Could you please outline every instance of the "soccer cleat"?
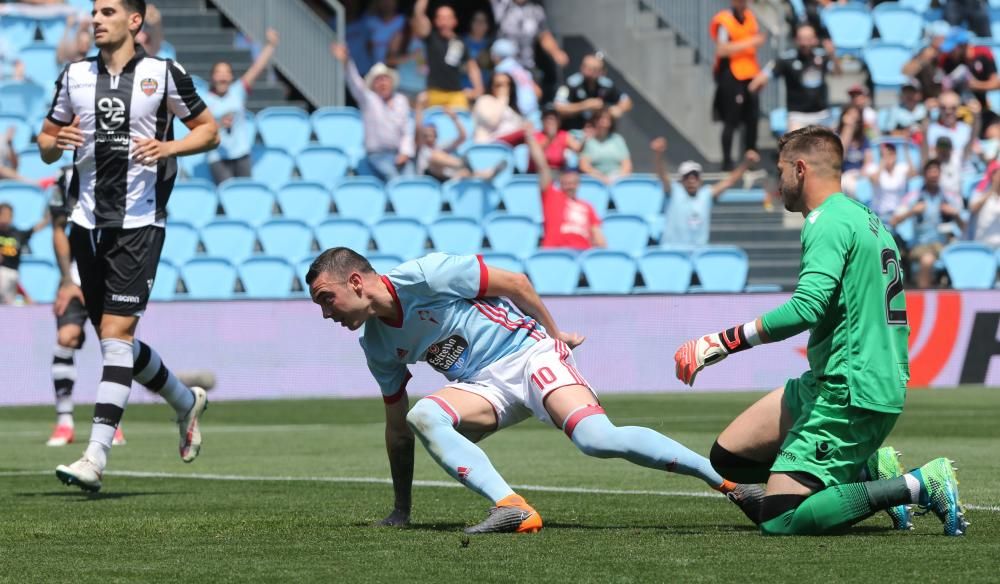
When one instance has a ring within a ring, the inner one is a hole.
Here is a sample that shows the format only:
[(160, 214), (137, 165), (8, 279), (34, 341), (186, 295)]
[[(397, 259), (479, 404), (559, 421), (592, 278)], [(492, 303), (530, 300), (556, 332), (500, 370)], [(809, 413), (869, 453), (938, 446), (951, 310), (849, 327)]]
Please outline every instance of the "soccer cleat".
[(761, 508), (765, 492), (761, 486), (754, 484), (736, 484), (734, 488), (725, 493), (728, 499), (736, 505), (755, 525), (759, 525)]
[(203, 388), (195, 386), (190, 388), (194, 395), (196, 401), (187, 414), (178, 420), (180, 439), (179, 451), (183, 462), (190, 463), (197, 457), (200, 451), (202, 441), (199, 426), (199, 418), (207, 408), (207, 393)]
[[(865, 467), (870, 481), (892, 479), (902, 476), (904, 472), (899, 460), (899, 453), (892, 447), (886, 446), (878, 449), (868, 460)], [(893, 528), (899, 530), (908, 530), (913, 528), (912, 519), (912, 513), (909, 505), (904, 504), (889, 508), (886, 512), (892, 520)]]
[(512, 494), (498, 502), (496, 506), (490, 509), (488, 518), (481, 523), (463, 530), (467, 534), (504, 533), (534, 533), (540, 531), (543, 525), (540, 515), (520, 496), (516, 494)]
[(177, 379), (184, 385), (188, 387), (200, 387), (207, 391), (212, 390), (216, 384), (216, 377), (213, 371), (207, 370), (191, 370), (189, 371), (180, 371), (176, 373)]
[(918, 514), (922, 515), (932, 511), (942, 521), (945, 535), (952, 536), (964, 535), (967, 530), (968, 523), (964, 517), (964, 510), (959, 499), (958, 480), (951, 460), (944, 458), (938, 458), (926, 464), (913, 473), (922, 483), (921, 500), (918, 506), (921, 510)]
[(126, 440), (120, 426), (116, 428), (114, 436), (113, 435), (112, 445), (115, 446), (126, 445)]
[(52, 447), (60, 447), (72, 443), (74, 440), (74, 427), (67, 425), (57, 425), (49, 439), (47, 440), (46, 445)]
[(77, 486), (85, 491), (92, 492), (98, 492), (102, 486), (101, 480), (102, 476), (102, 471), (95, 462), (85, 456), (68, 466), (64, 465), (59, 465), (56, 469), (56, 477), (67, 486)]

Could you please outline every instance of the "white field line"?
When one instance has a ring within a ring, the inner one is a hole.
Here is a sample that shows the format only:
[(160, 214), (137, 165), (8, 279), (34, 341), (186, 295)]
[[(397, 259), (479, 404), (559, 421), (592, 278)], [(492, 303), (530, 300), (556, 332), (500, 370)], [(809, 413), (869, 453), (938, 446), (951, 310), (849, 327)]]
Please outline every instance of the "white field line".
[[(374, 477), (331, 477), (315, 476), (309, 477), (237, 475), (223, 474), (151, 472), (143, 471), (112, 471), (106, 471), (105, 475), (138, 478), (155, 478), (230, 481), (301, 482), (317, 482), (392, 485), (391, 479)], [(572, 494), (584, 494), (711, 498), (722, 498), (718, 493), (706, 492), (639, 490), (549, 486), (543, 485), (510, 485), (515, 489), (520, 490)], [(461, 484), (449, 481), (414, 480), (412, 485), (422, 487), (455, 488), (465, 488)], [(23, 471), (0, 471), (0, 477), (45, 476), (53, 474), (49, 471)], [(996, 513), (1000, 512), (1000, 505), (985, 505), (965, 504), (966, 509)]]

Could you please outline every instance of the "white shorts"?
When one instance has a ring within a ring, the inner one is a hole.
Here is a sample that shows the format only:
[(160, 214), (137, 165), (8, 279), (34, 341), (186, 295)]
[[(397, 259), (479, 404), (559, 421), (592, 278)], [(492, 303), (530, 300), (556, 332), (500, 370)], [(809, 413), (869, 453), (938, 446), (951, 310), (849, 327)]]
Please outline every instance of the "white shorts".
[(576, 368), (575, 360), (569, 347), (561, 341), (546, 338), (528, 348), (499, 360), (490, 365), (471, 378), (449, 384), (449, 386), (479, 395), (489, 401), (495, 410), (498, 430), (515, 424), (533, 415), (542, 422), (554, 425), (544, 406), (545, 397), (557, 389), (570, 385), (590, 386)]

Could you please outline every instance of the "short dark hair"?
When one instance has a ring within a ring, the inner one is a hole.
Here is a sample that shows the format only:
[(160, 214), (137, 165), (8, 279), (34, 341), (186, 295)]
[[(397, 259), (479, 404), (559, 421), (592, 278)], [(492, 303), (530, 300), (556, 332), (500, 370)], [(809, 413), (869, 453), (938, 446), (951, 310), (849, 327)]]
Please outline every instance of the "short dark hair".
[(813, 155), (816, 160), (826, 161), (829, 167), (839, 175), (844, 156), (844, 149), (840, 137), (834, 132), (828, 128), (816, 125), (810, 125), (784, 134), (779, 140), (777, 147), (779, 158), (784, 154), (786, 158), (805, 153)]
[(11, 204), (6, 202), (0, 202), (0, 212), (7, 210), (13, 213), (13, 208)]
[(350, 272), (367, 273), (376, 273), (367, 259), (350, 248), (344, 247), (334, 247), (324, 251), (312, 262), (305, 278), (307, 285), (311, 285), (321, 273), (330, 273), (338, 275), (345, 275)]
[(939, 160), (935, 158), (936, 159), (931, 159), (926, 162), (923, 167), (922, 171), (925, 175), (926, 172), (932, 168), (936, 168), (940, 171), (942, 164)]
[(140, 31), (145, 23), (147, 8), (147, 4), (146, 0), (120, 0), (121, 4), (126, 10), (128, 12), (137, 13), (141, 16), (142, 22), (140, 26)]

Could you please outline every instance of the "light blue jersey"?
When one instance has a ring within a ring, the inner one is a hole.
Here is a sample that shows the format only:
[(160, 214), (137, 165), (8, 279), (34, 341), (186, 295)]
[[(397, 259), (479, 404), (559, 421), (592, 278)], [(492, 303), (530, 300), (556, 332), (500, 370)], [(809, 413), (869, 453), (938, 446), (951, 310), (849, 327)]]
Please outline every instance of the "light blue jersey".
[(682, 245), (707, 245), (709, 240), (711, 212), (714, 201), (711, 188), (707, 185), (699, 188), (693, 196), (688, 194), (684, 188), (678, 184), (672, 189), (662, 240), (671, 244)]
[(372, 317), (365, 323), (360, 341), (366, 355), (369, 368), (379, 385), (385, 400), (389, 403), (401, 395), (409, 376), (407, 365), (424, 360), (451, 381), (467, 379), (498, 360), (532, 346), (547, 336), (543, 326), (532, 318), (524, 315), (510, 302), (502, 298), (484, 298), (488, 280), (487, 269), (480, 256), (457, 256), (440, 253), (432, 254), (404, 263), (381, 277), (401, 308), (393, 321)]

